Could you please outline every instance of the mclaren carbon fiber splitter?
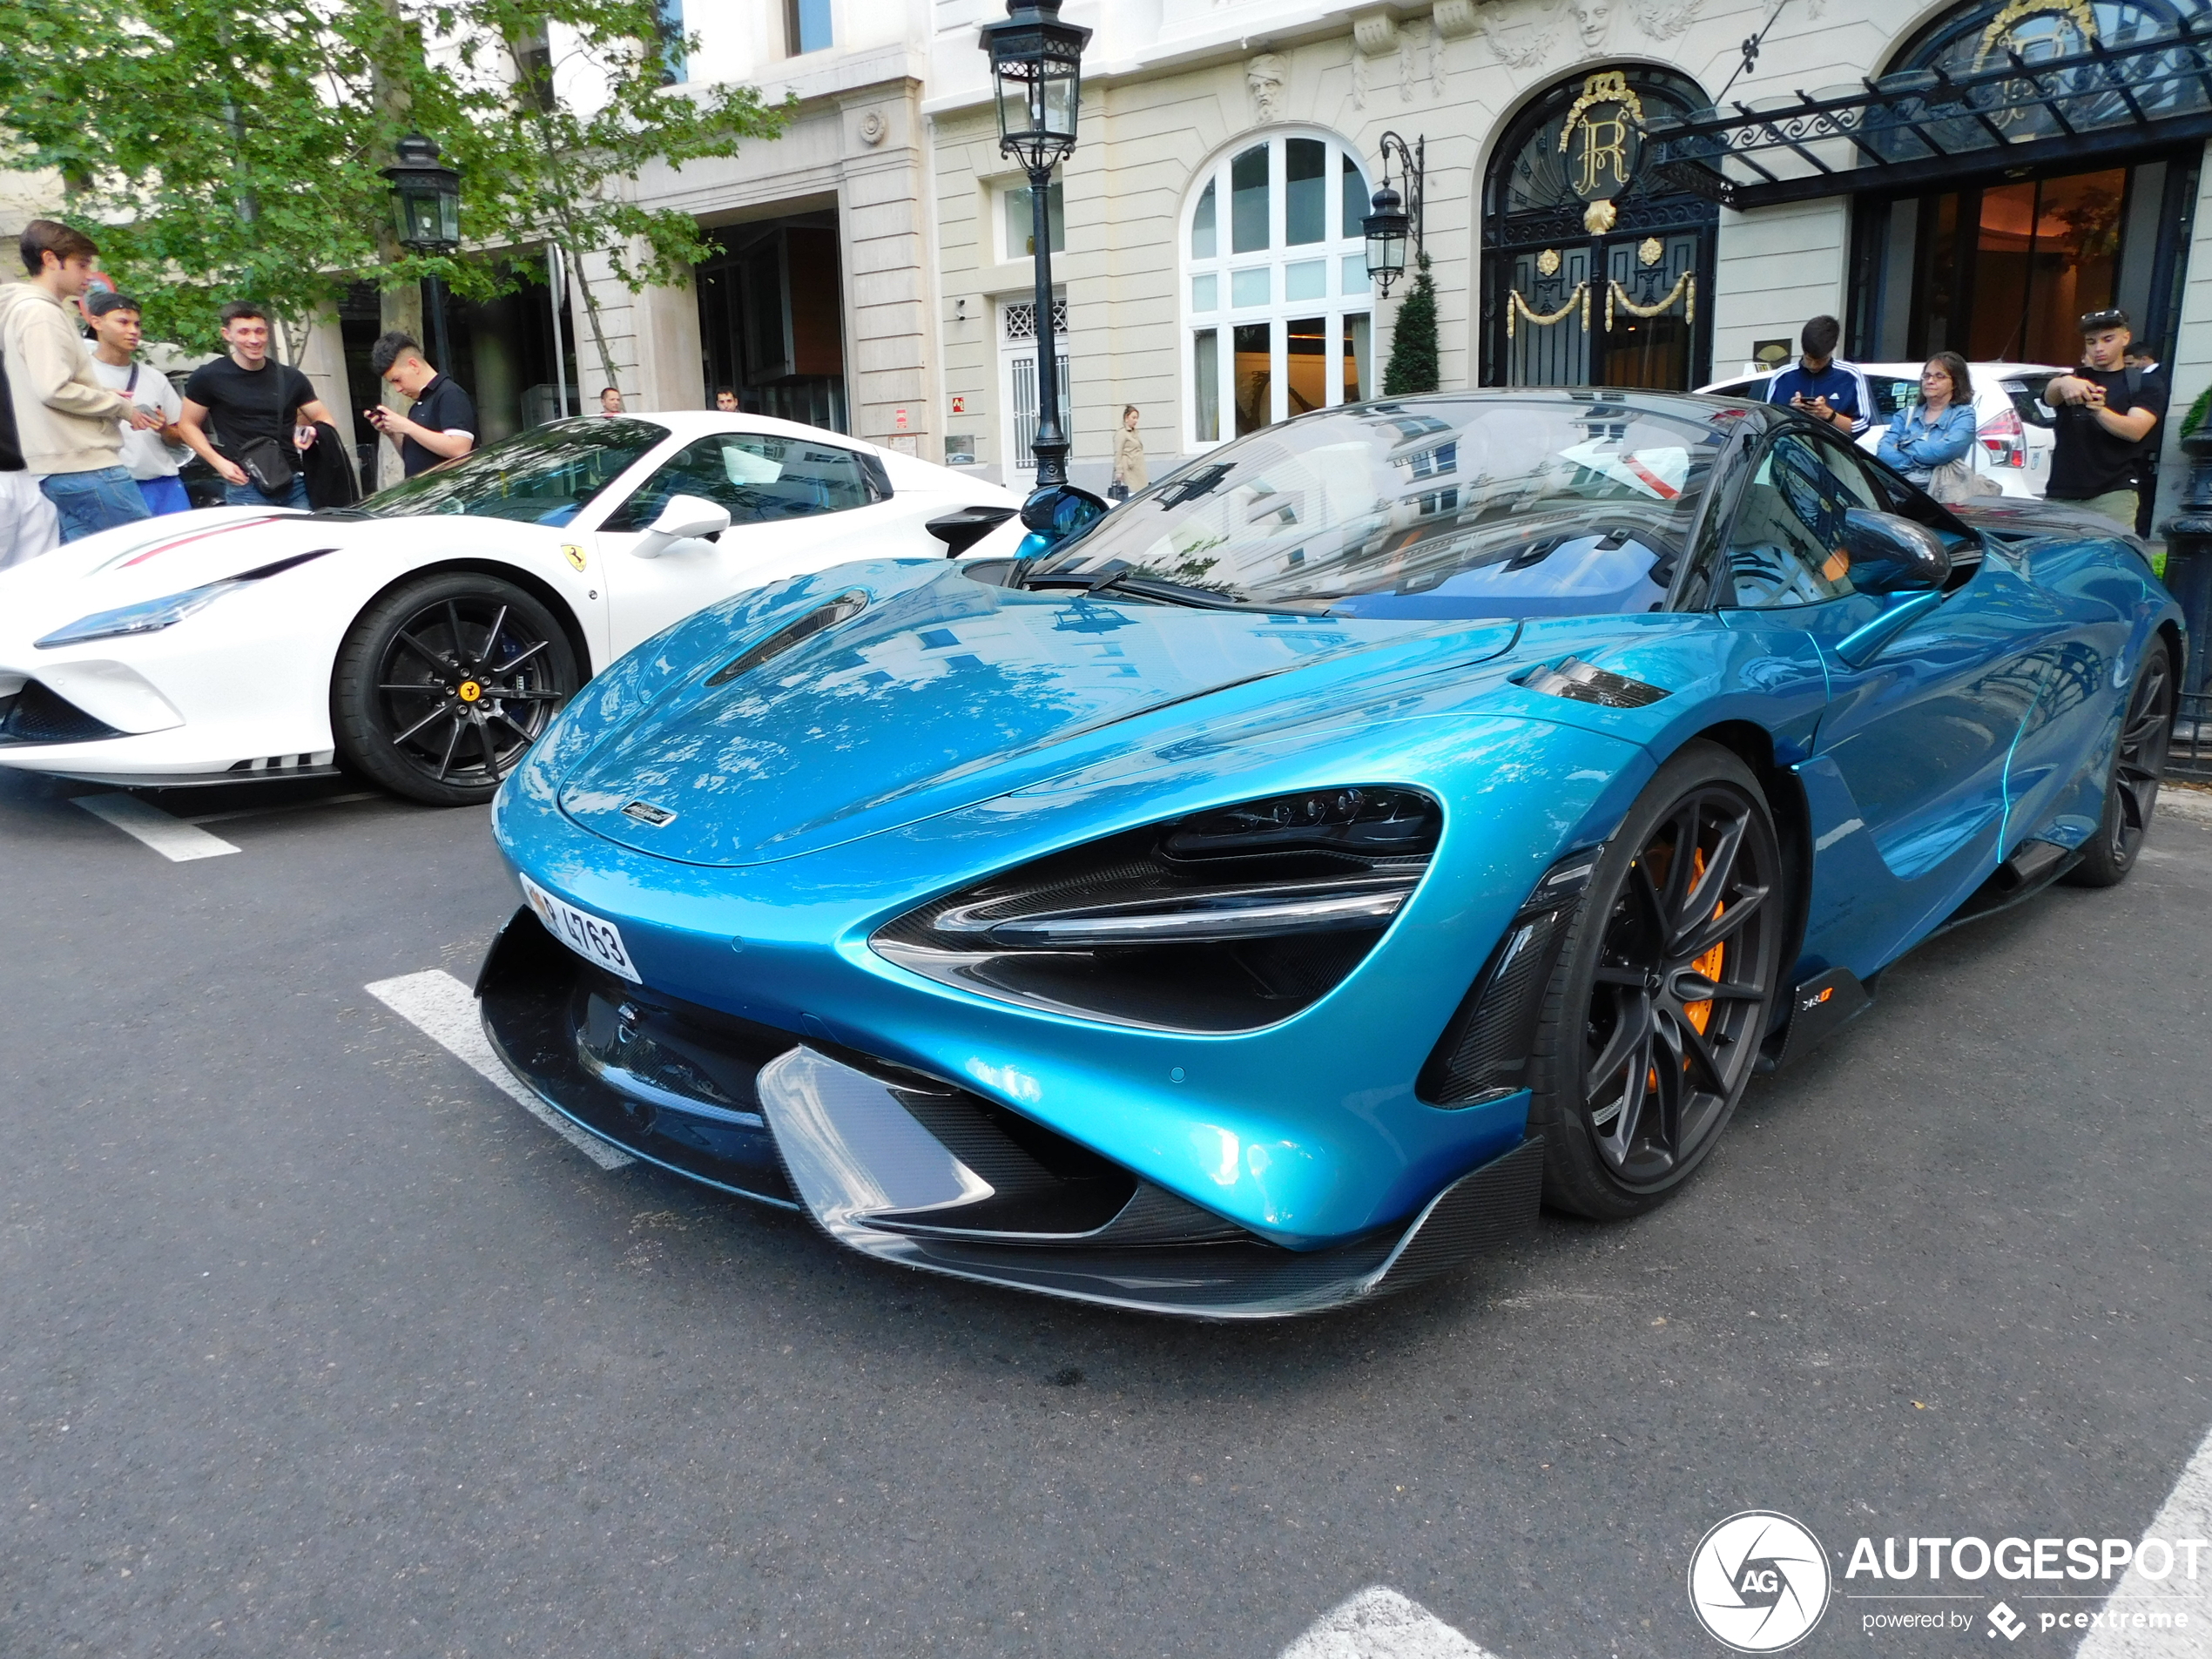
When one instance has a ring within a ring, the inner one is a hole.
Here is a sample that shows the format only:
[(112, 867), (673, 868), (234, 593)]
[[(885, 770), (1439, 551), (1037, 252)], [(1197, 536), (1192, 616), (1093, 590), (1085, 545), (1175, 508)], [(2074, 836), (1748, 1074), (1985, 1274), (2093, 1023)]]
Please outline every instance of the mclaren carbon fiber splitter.
[(806, 1211), (839, 1244), (888, 1262), (1102, 1304), (1217, 1318), (1307, 1312), (1410, 1284), (1527, 1229), (1541, 1201), (1595, 1217), (1633, 1216), (1671, 1197), (1711, 1153), (1753, 1072), (1797, 1055), (1867, 1006), (1866, 982), (1933, 931), (2066, 878), (2105, 886), (2126, 876), (2155, 806), (2184, 639), (2139, 546), (2066, 515), (1961, 517), (1786, 411), (1655, 394), (1575, 391), (1453, 395), (1327, 410), (1224, 447), (1101, 519), (1064, 500), (1024, 519), (1069, 538), (999, 564), (860, 563), (762, 590), (685, 621), (591, 683), (529, 752), (496, 803), (495, 830), (528, 900), (485, 965), (485, 1025), (516, 1074), (585, 1129), (694, 1179)]
[(857, 1054), (818, 1035), (810, 1040), (639, 990), (587, 964), (556, 941), (529, 906), (511, 918), (487, 959), (478, 988), (485, 1028), (499, 1055), (541, 1098), (585, 1130), (647, 1161), (737, 1195), (808, 1212), (835, 1242), (883, 1261), (1129, 1310), (1217, 1319), (1263, 1318), (1311, 1312), (1417, 1284), (1531, 1230), (1539, 1211), (1541, 1143), (1528, 1139), (1453, 1181), (1409, 1218), (1330, 1249), (1293, 1251), (1184, 1201), (974, 1091)]

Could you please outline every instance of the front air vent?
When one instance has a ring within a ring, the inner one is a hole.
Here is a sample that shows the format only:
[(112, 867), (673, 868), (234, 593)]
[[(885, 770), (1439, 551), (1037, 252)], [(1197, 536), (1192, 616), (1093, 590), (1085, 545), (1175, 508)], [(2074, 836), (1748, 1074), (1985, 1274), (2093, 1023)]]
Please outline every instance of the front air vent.
[(1671, 694), (1666, 690), (1604, 670), (1571, 656), (1554, 665), (1539, 665), (1521, 681), (1527, 689), (1543, 694), (1614, 708), (1629, 709), (1647, 706)]
[(12, 696), (0, 697), (0, 745), (83, 743), (125, 735), (71, 703), (37, 680), (29, 680)]
[(708, 687), (720, 687), (786, 652), (812, 636), (857, 616), (868, 604), (868, 594), (854, 589), (805, 614), (724, 665), (705, 681)]

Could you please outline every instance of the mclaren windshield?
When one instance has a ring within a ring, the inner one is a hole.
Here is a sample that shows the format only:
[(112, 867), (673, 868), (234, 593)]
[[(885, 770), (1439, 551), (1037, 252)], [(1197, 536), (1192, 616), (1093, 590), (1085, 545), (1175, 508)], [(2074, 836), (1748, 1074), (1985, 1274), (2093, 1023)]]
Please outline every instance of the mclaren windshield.
[(1184, 468), (1114, 512), (1028, 573), (1028, 586), (1082, 586), (1164, 602), (1322, 611), (1338, 615), (1435, 618), (1621, 613), (1661, 607), (1732, 426), (1729, 419), (1650, 409), (1602, 394), (1504, 395), (1352, 406), (1251, 434)]
[(541, 425), (388, 487), (361, 502), (354, 513), (376, 518), (429, 515), (467, 515), (563, 527), (599, 492), (669, 435), (666, 428), (629, 417), (570, 419)]

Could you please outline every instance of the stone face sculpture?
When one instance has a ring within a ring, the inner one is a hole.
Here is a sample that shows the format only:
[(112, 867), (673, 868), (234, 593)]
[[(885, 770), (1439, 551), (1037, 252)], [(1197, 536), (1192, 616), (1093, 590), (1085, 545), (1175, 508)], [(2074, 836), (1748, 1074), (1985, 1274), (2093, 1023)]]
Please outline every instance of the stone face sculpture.
[(1283, 92), (1290, 69), (1285, 57), (1272, 52), (1261, 54), (1250, 60), (1246, 68), (1246, 81), (1252, 102), (1256, 124), (1270, 124), (1280, 119)]
[(1602, 50), (1609, 30), (1613, 9), (1612, 0), (1568, 0), (1568, 6), (1585, 50), (1593, 53)]

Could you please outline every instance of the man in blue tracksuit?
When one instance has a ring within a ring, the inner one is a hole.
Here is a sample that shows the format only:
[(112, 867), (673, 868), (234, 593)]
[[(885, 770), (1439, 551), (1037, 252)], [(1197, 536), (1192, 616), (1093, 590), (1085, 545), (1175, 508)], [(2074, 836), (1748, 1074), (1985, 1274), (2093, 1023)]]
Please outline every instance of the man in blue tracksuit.
[(1778, 374), (1770, 382), (1767, 401), (1794, 408), (1832, 425), (1847, 436), (1857, 436), (1867, 430), (1871, 412), (1870, 392), (1862, 373), (1856, 367), (1837, 361), (1833, 354), (1840, 335), (1840, 324), (1831, 316), (1822, 315), (1807, 321), (1801, 333), (1802, 357), (1798, 365)]

